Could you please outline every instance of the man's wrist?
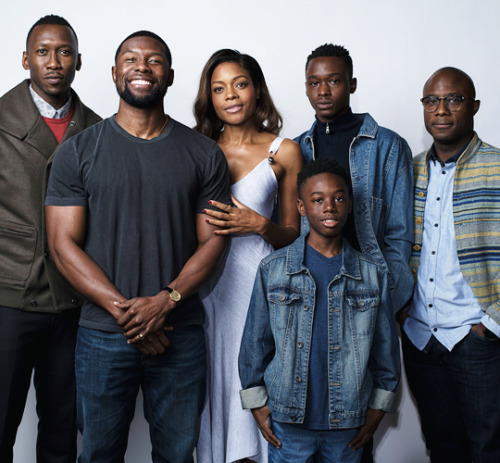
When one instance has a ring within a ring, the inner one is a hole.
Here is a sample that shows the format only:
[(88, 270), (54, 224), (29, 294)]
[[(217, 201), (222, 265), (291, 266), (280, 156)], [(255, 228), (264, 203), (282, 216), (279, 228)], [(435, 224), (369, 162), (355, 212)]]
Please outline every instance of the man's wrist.
[(177, 291), (169, 286), (167, 286), (161, 289), (162, 292), (166, 292), (171, 300), (172, 301), (177, 304), (178, 302), (179, 304), (182, 298), (181, 294)]

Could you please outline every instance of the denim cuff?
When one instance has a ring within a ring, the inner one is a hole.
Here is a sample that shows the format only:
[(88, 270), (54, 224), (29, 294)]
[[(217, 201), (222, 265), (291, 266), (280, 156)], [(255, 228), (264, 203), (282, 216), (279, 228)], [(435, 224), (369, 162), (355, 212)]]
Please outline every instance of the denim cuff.
[(251, 409), (263, 407), (267, 403), (268, 397), (267, 390), (265, 386), (259, 386), (241, 390), (240, 391), (240, 396), (243, 409)]
[(372, 391), (368, 406), (369, 409), (380, 410), (390, 413), (395, 412), (396, 410), (397, 393), (375, 388)]

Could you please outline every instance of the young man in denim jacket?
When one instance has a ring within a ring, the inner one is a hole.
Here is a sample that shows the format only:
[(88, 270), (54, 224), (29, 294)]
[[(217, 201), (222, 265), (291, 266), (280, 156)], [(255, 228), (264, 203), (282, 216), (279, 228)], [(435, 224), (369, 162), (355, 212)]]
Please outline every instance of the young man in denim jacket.
[(350, 107), (350, 95), (356, 91), (357, 81), (353, 76), (353, 63), (348, 51), (340, 45), (325, 44), (317, 48), (308, 56), (306, 64), (306, 93), (316, 114), (316, 119), (310, 130), (295, 139), (301, 146), (305, 162), (316, 159), (331, 158), (337, 160), (350, 174), (353, 193), (353, 214), (349, 217), (343, 234), (354, 248), (369, 255), (371, 259), (387, 271), (391, 298), (395, 313), (401, 309), (411, 297), (413, 285), (413, 277), (408, 265), (413, 237), (412, 214), (412, 203), (413, 181), (411, 152), (405, 140), (394, 132), (379, 126), (369, 114), (353, 114)]
[(269, 462), (307, 463), (315, 456), (344, 463), (359, 463), (363, 454), (359, 449), (372, 437), (385, 412), (394, 411), (400, 374), (399, 345), (389, 293), (387, 272), (365, 255), (357, 251), (340, 235), (351, 209), (349, 176), (335, 160), (320, 160), (306, 166), (298, 177), (299, 196), (298, 207), (302, 216), (307, 217), (310, 227), (309, 235), (302, 235), (291, 245), (273, 253), (262, 261), (258, 269), (240, 350), (239, 369), (243, 389), (240, 393), (243, 407), (251, 410), (262, 434), (269, 441)]

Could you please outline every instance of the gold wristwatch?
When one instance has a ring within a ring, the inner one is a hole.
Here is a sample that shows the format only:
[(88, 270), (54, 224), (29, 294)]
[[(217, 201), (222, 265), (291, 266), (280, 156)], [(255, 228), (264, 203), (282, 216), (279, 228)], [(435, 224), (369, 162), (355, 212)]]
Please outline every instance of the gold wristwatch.
[(180, 293), (174, 289), (173, 289), (168, 286), (165, 287), (161, 290), (163, 291), (167, 291), (172, 301), (176, 302), (176, 303), (180, 301), (181, 299), (182, 298)]

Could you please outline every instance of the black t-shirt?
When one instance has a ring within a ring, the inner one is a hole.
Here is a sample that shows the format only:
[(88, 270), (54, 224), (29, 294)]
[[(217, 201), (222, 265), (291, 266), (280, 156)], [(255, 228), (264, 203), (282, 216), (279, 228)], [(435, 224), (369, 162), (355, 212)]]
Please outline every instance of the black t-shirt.
[[(113, 116), (71, 138), (60, 147), (54, 159), (49, 184), (46, 204), (57, 206), (87, 206), (87, 230), (84, 250), (100, 267), (119, 291), (127, 298), (155, 295), (178, 275), (186, 262), (197, 249), (195, 217), (208, 207), (207, 201), (215, 200), (230, 204), (229, 175), (226, 160), (216, 143), (170, 118), (163, 135), (150, 140), (134, 137), (120, 127)], [(175, 326), (203, 323), (203, 307), (197, 294), (185, 299), (169, 316), (168, 324)], [(115, 320), (106, 310), (87, 300), (82, 306), (81, 325), (105, 331), (120, 332)]]

